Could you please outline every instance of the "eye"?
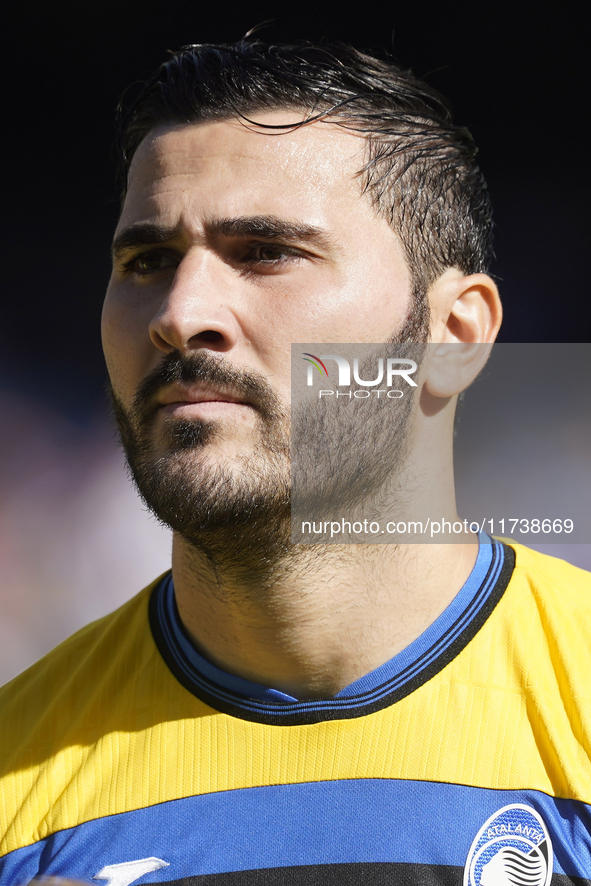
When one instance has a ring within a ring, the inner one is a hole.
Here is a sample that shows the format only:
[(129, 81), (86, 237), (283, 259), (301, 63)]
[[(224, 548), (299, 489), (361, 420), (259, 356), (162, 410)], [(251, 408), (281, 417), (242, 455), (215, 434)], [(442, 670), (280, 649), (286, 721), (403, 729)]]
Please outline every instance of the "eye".
[(280, 244), (272, 243), (264, 243), (251, 246), (246, 259), (248, 263), (273, 264), (279, 264), (294, 259), (298, 259), (302, 257), (301, 252), (297, 249)]
[(125, 271), (140, 277), (152, 275), (162, 271), (167, 271), (171, 269), (176, 269), (179, 260), (174, 256), (167, 252), (158, 250), (152, 250), (136, 256), (128, 260), (124, 265)]

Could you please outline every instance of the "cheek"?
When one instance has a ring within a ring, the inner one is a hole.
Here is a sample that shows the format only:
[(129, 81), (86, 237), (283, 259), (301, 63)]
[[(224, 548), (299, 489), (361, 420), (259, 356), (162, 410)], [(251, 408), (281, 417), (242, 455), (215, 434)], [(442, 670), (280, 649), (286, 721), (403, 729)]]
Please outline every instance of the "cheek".
[[(372, 262), (359, 260), (354, 273), (348, 283), (346, 293), (346, 302), (343, 306), (343, 333), (348, 335), (347, 341), (372, 342), (384, 342), (390, 339), (394, 331), (404, 323), (411, 305), (411, 290), (410, 279), (405, 265), (389, 255), (381, 254), (379, 249), (374, 249)], [(335, 304), (335, 312), (339, 309)]]
[(103, 350), (110, 380), (116, 395), (126, 404), (130, 403), (140, 382), (148, 370), (151, 348), (147, 325), (139, 315), (138, 306), (133, 306), (117, 295), (108, 290), (104, 303), (101, 322), (101, 331)]
[(302, 287), (295, 291), (287, 292), (274, 299), (273, 310), (269, 310), (261, 327), (265, 334), (259, 337), (259, 348), (265, 350), (271, 340), (289, 351), (290, 344), (304, 342), (375, 342), (388, 341), (396, 330), (402, 326), (410, 309), (411, 297), (410, 289), (405, 279), (388, 287), (387, 277), (377, 278), (370, 275), (353, 275), (348, 279), (336, 281), (318, 279), (316, 287)]

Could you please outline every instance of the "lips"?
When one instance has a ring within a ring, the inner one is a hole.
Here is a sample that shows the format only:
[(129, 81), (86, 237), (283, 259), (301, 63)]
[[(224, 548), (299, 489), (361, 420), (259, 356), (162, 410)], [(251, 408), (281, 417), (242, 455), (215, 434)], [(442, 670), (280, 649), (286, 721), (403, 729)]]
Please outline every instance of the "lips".
[(264, 421), (282, 412), (277, 395), (263, 375), (250, 369), (240, 369), (230, 365), (221, 357), (214, 357), (204, 349), (188, 354), (170, 353), (146, 376), (138, 386), (133, 404), (134, 417), (139, 426), (149, 429), (156, 416), (172, 416), (201, 419), (226, 410), (229, 418), (252, 417), (252, 410)]
[(201, 406), (206, 409), (223, 408), (229, 406), (241, 406), (254, 407), (255, 405), (251, 400), (220, 387), (203, 384), (189, 385), (178, 383), (166, 388), (157, 398), (158, 408), (169, 414), (179, 411), (188, 412), (193, 406), (197, 412)]

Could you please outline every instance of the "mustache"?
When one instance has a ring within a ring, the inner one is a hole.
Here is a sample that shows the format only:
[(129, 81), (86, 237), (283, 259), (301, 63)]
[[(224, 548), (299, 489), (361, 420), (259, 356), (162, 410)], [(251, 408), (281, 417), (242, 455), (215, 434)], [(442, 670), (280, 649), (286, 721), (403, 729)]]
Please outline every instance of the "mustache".
[(138, 387), (132, 407), (134, 415), (139, 424), (144, 425), (152, 419), (160, 405), (157, 400), (158, 394), (169, 385), (175, 382), (191, 383), (203, 382), (222, 387), (234, 396), (250, 401), (255, 401), (262, 417), (268, 419), (283, 415), (283, 411), (279, 398), (269, 383), (263, 375), (252, 370), (239, 369), (231, 365), (226, 359), (212, 356), (211, 352), (200, 351), (190, 354), (182, 354), (178, 351), (174, 351), (164, 357), (160, 364), (144, 378)]

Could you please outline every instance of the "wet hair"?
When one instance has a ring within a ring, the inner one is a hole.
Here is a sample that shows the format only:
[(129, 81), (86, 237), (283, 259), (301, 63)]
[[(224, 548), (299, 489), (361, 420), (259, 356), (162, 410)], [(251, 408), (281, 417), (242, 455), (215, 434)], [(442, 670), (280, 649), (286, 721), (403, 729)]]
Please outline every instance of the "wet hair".
[(145, 136), (157, 126), (239, 118), (247, 125), (256, 124), (256, 115), (266, 111), (288, 109), (301, 112), (300, 123), (265, 127), (279, 132), (323, 118), (366, 137), (366, 160), (359, 172), (360, 188), (400, 237), (411, 273), (415, 294), (424, 293), (446, 268), (454, 267), (466, 274), (486, 271), (492, 254), (492, 215), (486, 184), (475, 160), (476, 148), (468, 130), (453, 123), (449, 104), (435, 89), (398, 66), (338, 42), (271, 44), (246, 38), (233, 45), (188, 45), (172, 55), (132, 98), (127, 92), (119, 109), (118, 149), (122, 179), (126, 182), (132, 157)]

